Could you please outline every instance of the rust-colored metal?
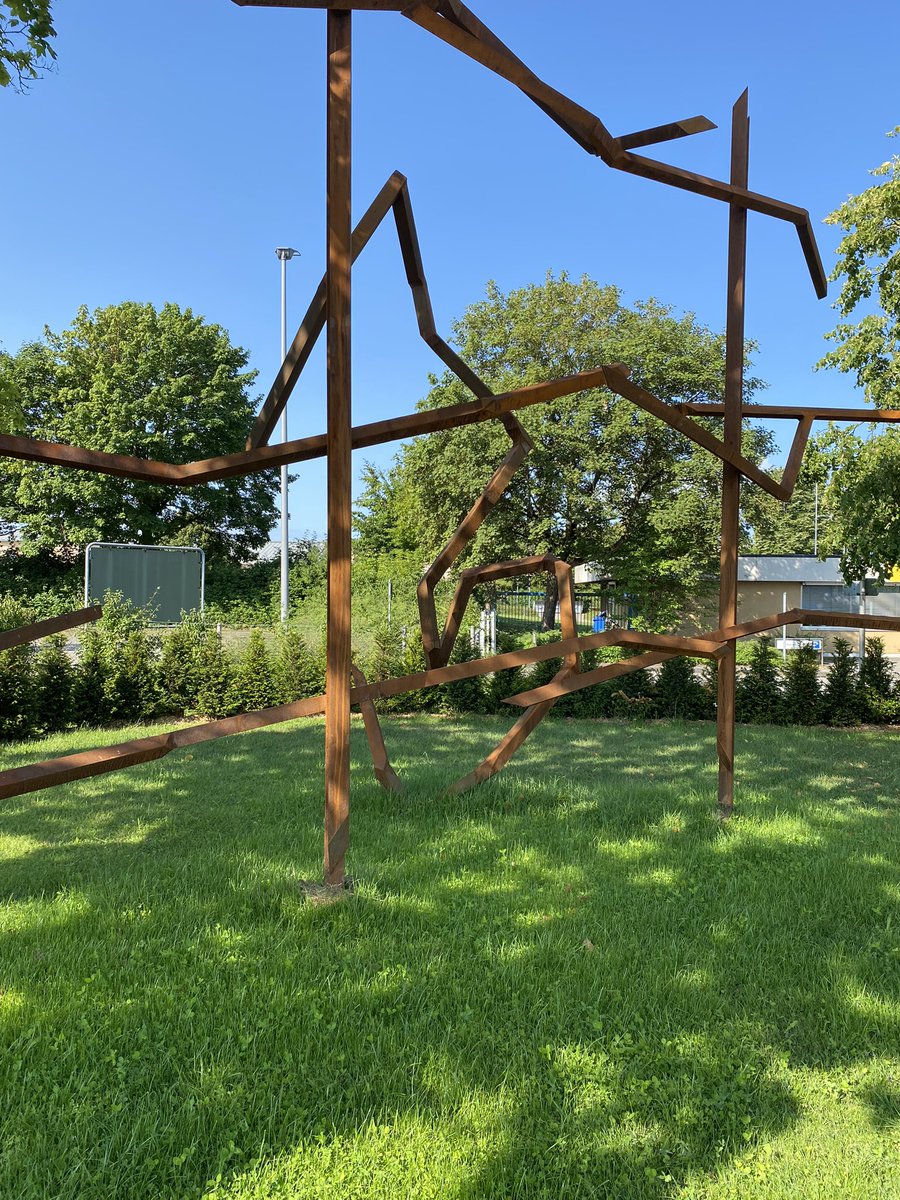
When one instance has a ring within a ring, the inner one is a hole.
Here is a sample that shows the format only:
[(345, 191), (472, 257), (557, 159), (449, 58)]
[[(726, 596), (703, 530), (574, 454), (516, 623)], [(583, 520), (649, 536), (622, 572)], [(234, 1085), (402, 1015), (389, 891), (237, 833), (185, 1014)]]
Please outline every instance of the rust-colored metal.
[[(394, 172), (370, 206), (353, 233), (352, 258), (355, 263), (385, 218), (392, 210), (408, 281), (412, 293), (420, 336), (442, 361), (480, 399), (491, 397), (491, 391), (437, 332), (425, 275), (407, 180), (400, 172)], [(325, 325), (327, 276), (321, 282), (248, 438), (247, 449), (254, 449), (266, 444), (294, 388)], [(504, 413), (503, 418), (509, 428), (510, 417)]]
[(749, 460), (741, 452), (740, 442), (735, 445), (719, 438), (684, 414), (677, 406), (668, 405), (634, 383), (614, 367), (606, 367), (606, 374), (609, 388), (672, 427), (695, 443), (719, 458), (736, 472), (755, 483), (763, 490), (782, 500), (783, 485)]
[(11, 630), (0, 632), (0, 652), (19, 645), (27, 644), (45, 637), (97, 621), (102, 615), (102, 607), (94, 605), (63, 615), (39, 621), (30, 625)]
[(65, 783), (106, 773), (158, 759), (174, 750), (308, 716), (319, 715), (324, 711), (324, 697), (315, 697), (270, 709), (236, 716), (180, 729), (168, 734), (155, 735), (0, 772), (0, 799), (9, 798)]
[[(736, 455), (742, 446), (745, 335), (745, 287), (747, 232), (747, 209), (738, 203), (732, 203), (729, 212), (728, 263), (724, 419), (723, 443)], [(726, 461), (723, 465), (722, 488), (719, 618), (722, 627), (736, 624), (738, 615), (738, 563), (740, 527), (741, 473), (734, 465)], [(718, 661), (717, 735), (719, 811), (724, 818), (731, 815), (734, 803), (736, 648), (732, 641)], [(734, 185), (745, 188), (748, 184), (749, 154), (748, 94), (746, 90), (734, 105), (732, 120), (731, 180)]]
[[(722, 659), (724, 651), (738, 639), (790, 624), (811, 624), (820, 626), (900, 631), (900, 618), (881, 618), (815, 610), (794, 609), (712, 631), (703, 639), (657, 638), (655, 642), (648, 637), (643, 643), (622, 638), (606, 643), (627, 646), (668, 644), (667, 649), (638, 655), (559, 682), (553, 682), (508, 698), (504, 703), (527, 708), (597, 684), (618, 676), (661, 664), (669, 658), (683, 655)], [(701, 651), (688, 647), (698, 642), (708, 648)], [(586, 644), (590, 639), (582, 638), (583, 649), (592, 648)], [(710, 645), (716, 648), (709, 654)]]
[[(512, 757), (549, 713), (556, 703), (555, 698), (532, 705), (526, 710), (491, 753), (471, 772), (454, 783), (449, 792), (456, 794), (464, 792), (485, 782), (504, 768)], [(563, 682), (573, 675), (572, 668), (565, 666), (555, 677), (555, 681)]]
[[(554, 573), (559, 600), (560, 620), (563, 641), (571, 643), (578, 641), (572, 570), (568, 563), (548, 556), (541, 560), (522, 560), (518, 563), (497, 564), (493, 567), (475, 569), (475, 577), (481, 580), (507, 578), (533, 572), (541, 561), (544, 568)], [(556, 701), (550, 700), (533, 705), (523, 714), (495, 748), (475, 770), (458, 781), (451, 790), (456, 793), (465, 791), (485, 781), (500, 771), (549, 713)], [(578, 674), (580, 662), (579, 650), (575, 649), (563, 655), (564, 666), (554, 679), (562, 681)]]
[(537, 104), (586, 151), (601, 158), (607, 166), (729, 204), (736, 203), (744, 208), (793, 224), (796, 228), (809, 273), (817, 295), (822, 299), (827, 293), (827, 279), (820, 257), (811, 218), (807, 210), (748, 190), (746, 186), (717, 180), (632, 153), (622, 141), (613, 137), (600, 119), (542, 81), (530, 70), (457, 0), (438, 5), (413, 2), (402, 14), (488, 69), (512, 83)]
[[(362, 715), (373, 764), (373, 771), (376, 778), (385, 790), (398, 792), (403, 790), (402, 782), (397, 775), (389, 760), (379, 720), (372, 700), (360, 700), (358, 704)], [(352, 668), (353, 682), (357, 690), (366, 688), (367, 681), (362, 671), (354, 664)]]
[[(811, 278), (820, 299), (827, 294), (827, 280), (820, 256), (810, 215), (805, 209), (751, 191), (730, 181), (720, 181), (630, 152), (632, 147), (708, 129), (713, 125), (703, 116), (615, 139), (597, 116), (544, 82), (459, 0), (420, 0), (405, 5), (396, 0), (352, 0), (346, 8), (397, 11), (460, 52), (519, 88), (588, 153), (598, 156), (607, 166), (729, 204), (734, 204), (795, 225)], [(294, 0), (234, 0), (239, 4), (260, 7), (315, 8), (333, 9), (340, 6), (330, 0), (317, 3)]]
[[(0, 434), (0, 456), (79, 469), (140, 481), (189, 487), (324, 457), (327, 453), (327, 435), (321, 434), (279, 444), (185, 464), (171, 464), (129, 456), (52, 443), (17, 435)], [(517, 411), (561, 397), (606, 386), (609, 368), (599, 368), (572, 376), (523, 387), (512, 392), (488, 396), (484, 399), (405, 415), (359, 426), (351, 430), (352, 449), (359, 449), (434, 432), (497, 419), (504, 422)], [(614, 368), (621, 375), (621, 366)]]
[[(667, 404), (635, 385), (628, 386), (627, 369), (618, 363), (597, 369), (465, 403), (418, 412), (357, 426), (350, 431), (353, 450), (509, 416), (522, 409), (581, 392), (606, 387), (648, 411), (721, 459), (733, 463), (741, 473), (781, 501), (789, 500), (782, 480), (774, 479), (743, 457), (730, 452), (719, 439), (694, 422), (685, 421), (685, 415), (722, 416), (722, 404)], [(327, 437), (323, 434), (185, 464), (174, 464), (54, 443), (16, 435), (0, 434), (0, 456), (100, 473), (140, 481), (172, 485), (185, 488), (327, 456)], [(780, 406), (744, 405), (741, 415), (751, 418), (840, 421), (868, 424), (900, 422), (900, 410), (833, 408), (800, 408)]]
[(342, 886), (345, 880), (345, 860), (349, 842), (350, 793), (351, 587), (352, 482), (351, 393), (351, 274), (352, 256), (351, 169), (352, 13), (346, 9), (329, 9), (327, 20), (327, 126), (327, 274), (326, 297), (327, 327), (327, 511), (328, 515), (327, 578), (324, 880), (327, 885)]
[[(351, 703), (360, 705), (377, 778), (392, 790), (400, 786), (386, 752), (373, 700), (559, 657), (564, 665), (551, 683), (508, 698), (526, 711), (488, 757), (454, 786), (460, 791), (497, 774), (561, 696), (684, 654), (719, 660), (719, 803), (724, 814), (733, 807), (735, 640), (789, 622), (900, 630), (900, 620), (794, 610), (749, 622), (738, 622), (736, 584), (741, 482), (746, 480), (783, 502), (793, 493), (814, 421), (900, 422), (900, 412), (742, 404), (746, 214), (751, 211), (795, 225), (817, 295), (825, 295), (826, 281), (807, 210), (749, 190), (747, 97), (745, 93), (733, 108), (731, 174), (727, 183), (638, 155), (636, 149), (711, 130), (714, 124), (702, 115), (614, 137), (595, 114), (543, 81), (460, 0), (234, 0), (242, 6), (327, 10), (328, 39), (327, 269), (241, 452), (182, 465), (0, 434), (0, 455), (182, 489), (321, 457), (328, 460), (328, 613), (326, 694), (310, 699), (0, 773), (0, 798), (155, 760), (180, 747), (325, 712), (325, 879), (331, 885), (343, 883), (349, 834), (349, 731)], [(713, 199), (729, 206), (728, 317), (726, 331), (726, 386), (723, 404), (666, 404), (631, 380), (628, 367), (617, 363), (497, 395), (437, 332), (407, 181), (398, 171), (390, 176), (354, 230), (351, 221), (351, 11), (397, 12), (520, 89), (586, 151), (619, 170)], [(571, 569), (551, 553), (461, 570), (444, 627), (438, 624), (434, 590), (459, 561), (533, 447), (516, 413), (538, 403), (605, 387), (683, 434), (723, 462), (720, 627), (698, 638), (620, 630), (577, 636)], [(499, 419), (511, 441), (508, 452), (444, 548), (423, 574), (418, 595), (426, 671), (369, 684), (350, 661), (351, 450)], [(389, 213), (393, 216), (420, 337), (473, 394), (474, 401), (351, 427), (350, 363), (351, 268)], [(563, 638), (558, 642), (452, 665), (448, 663), (470, 598), (476, 585), (543, 570), (555, 574)], [(327, 329), (327, 432), (272, 447), (266, 444), (321, 334)], [(760, 417), (797, 420), (797, 429), (781, 479), (773, 478), (741, 453), (742, 420)], [(0, 635), (0, 649), (95, 619), (87, 610)], [(641, 651), (626, 660), (581, 673), (580, 653), (607, 645)], [(724, 416), (721, 438), (692, 418)]]
[(617, 139), (621, 149), (632, 150), (646, 145), (657, 144), (716, 129), (716, 125), (703, 115), (683, 120), (665, 124), (623, 135)]

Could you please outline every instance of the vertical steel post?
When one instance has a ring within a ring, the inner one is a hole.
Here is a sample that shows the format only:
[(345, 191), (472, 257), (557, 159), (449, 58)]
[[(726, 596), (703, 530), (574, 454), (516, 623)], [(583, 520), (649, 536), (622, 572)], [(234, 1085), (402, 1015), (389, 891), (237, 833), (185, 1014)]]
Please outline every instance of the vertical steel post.
[(345, 880), (345, 858), (349, 842), (351, 633), (351, 278), (352, 249), (351, 194), (351, 51), (352, 17), (350, 10), (328, 9), (327, 20), (328, 99), (327, 104), (327, 388), (328, 619), (326, 645), (325, 819), (324, 874), (326, 884), (341, 886)]
[[(723, 440), (730, 449), (741, 450), (744, 367), (744, 330), (747, 209), (732, 202), (729, 213), (726, 348), (725, 410)], [(737, 597), (741, 475), (736, 468), (726, 463), (723, 467), (719, 614), (721, 627), (737, 624)], [(719, 762), (718, 777), (718, 802), (721, 815), (727, 817), (733, 811), (734, 795), (736, 645), (732, 640), (719, 660), (718, 677), (717, 745)], [(748, 184), (749, 152), (748, 94), (746, 90), (734, 105), (732, 117), (731, 184), (746, 188)]]
[[(286, 622), (288, 617), (289, 595), (288, 556), (289, 552), (289, 489), (288, 466), (283, 465), (280, 474), (281, 496), (280, 593), (280, 618), (282, 623)], [(287, 265), (289, 253), (278, 254), (281, 260), (281, 363), (284, 363), (287, 353)], [(282, 413), (281, 428), (281, 442), (288, 442), (288, 425), (287, 404)]]

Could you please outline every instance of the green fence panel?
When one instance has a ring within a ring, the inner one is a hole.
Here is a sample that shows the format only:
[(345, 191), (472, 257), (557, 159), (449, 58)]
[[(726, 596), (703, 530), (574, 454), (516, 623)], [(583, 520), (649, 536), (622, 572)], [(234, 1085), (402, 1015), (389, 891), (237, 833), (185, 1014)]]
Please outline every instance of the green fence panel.
[(176, 624), (184, 611), (203, 609), (205, 564), (203, 551), (195, 547), (164, 547), (94, 543), (86, 548), (85, 603), (100, 602), (107, 591), (119, 592), (137, 606), (149, 606), (153, 612), (153, 623), (160, 625)]

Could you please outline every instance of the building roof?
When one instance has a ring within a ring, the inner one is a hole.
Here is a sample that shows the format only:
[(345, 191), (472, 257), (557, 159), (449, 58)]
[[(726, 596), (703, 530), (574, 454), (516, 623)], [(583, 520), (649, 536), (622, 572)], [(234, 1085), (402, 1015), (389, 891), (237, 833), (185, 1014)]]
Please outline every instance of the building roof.
[(754, 555), (740, 557), (738, 563), (738, 581), (744, 583), (816, 583), (842, 585), (844, 581), (840, 568), (840, 559), (836, 556), (821, 560), (813, 555)]

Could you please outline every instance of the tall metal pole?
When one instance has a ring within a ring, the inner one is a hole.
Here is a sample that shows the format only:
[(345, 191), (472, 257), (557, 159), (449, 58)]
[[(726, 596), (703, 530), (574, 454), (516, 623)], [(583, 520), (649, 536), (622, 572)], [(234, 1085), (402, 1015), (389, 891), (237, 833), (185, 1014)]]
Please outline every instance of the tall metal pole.
[[(282, 623), (287, 622), (289, 603), (289, 578), (288, 573), (289, 559), (289, 527), (288, 466), (281, 467), (281, 536), (280, 559), (280, 618)], [(281, 363), (284, 363), (287, 353), (287, 262), (299, 252), (289, 247), (278, 247), (275, 252), (281, 263)], [(285, 406), (281, 419), (281, 440), (285, 443), (288, 439), (288, 429), (287, 406)]]
[[(745, 286), (747, 209), (732, 202), (729, 215), (725, 406), (723, 439), (727, 447), (741, 451), (744, 361)], [(736, 468), (726, 463), (723, 467), (719, 614), (721, 627), (737, 624), (738, 563), (741, 474)], [(718, 798), (720, 813), (726, 817), (732, 813), (734, 800), (736, 645), (732, 640), (719, 661), (718, 682), (717, 746), (719, 759)], [(749, 148), (748, 94), (746, 90), (734, 105), (732, 118), (731, 183), (744, 188), (748, 186)]]
[(326, 642), (325, 818), (324, 875), (326, 884), (339, 886), (345, 883), (345, 858), (349, 842), (351, 627), (351, 278), (352, 247), (351, 188), (351, 128), (352, 14), (349, 10), (329, 9), (327, 16), (328, 99), (327, 104), (327, 390), (328, 620)]

